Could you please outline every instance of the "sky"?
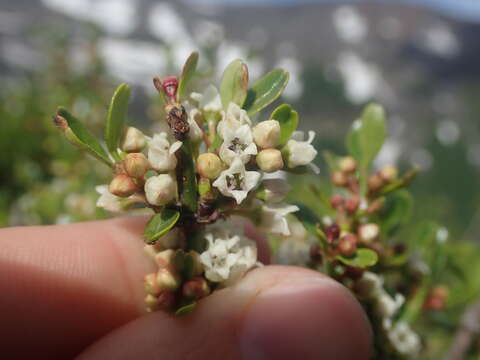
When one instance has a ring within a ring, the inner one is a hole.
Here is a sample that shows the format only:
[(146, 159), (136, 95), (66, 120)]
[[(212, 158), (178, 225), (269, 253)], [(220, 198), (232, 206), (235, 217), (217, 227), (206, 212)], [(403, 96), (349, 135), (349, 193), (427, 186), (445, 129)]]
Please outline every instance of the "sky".
[[(436, 9), (449, 15), (473, 21), (480, 21), (480, 0), (378, 0), (387, 3), (402, 3), (415, 4), (420, 6), (424, 6)], [(249, 4), (250, 5), (261, 5), (270, 4), (284, 5), (306, 3), (324, 2), (335, 3), (335, 2), (342, 3), (348, 2), (355, 3), (359, 3), (365, 0), (352, 0), (348, 1), (342, 0), (183, 0), (186, 1), (191, 1), (209, 3), (227, 3), (235, 5)]]

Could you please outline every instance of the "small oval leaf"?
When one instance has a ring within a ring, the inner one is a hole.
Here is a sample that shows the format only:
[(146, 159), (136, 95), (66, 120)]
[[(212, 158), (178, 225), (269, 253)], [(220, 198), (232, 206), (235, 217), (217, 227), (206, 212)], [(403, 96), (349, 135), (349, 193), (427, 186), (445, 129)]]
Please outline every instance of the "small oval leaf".
[(119, 160), (117, 150), (119, 146), (126, 122), (128, 106), (131, 91), (129, 86), (124, 83), (117, 88), (112, 98), (108, 112), (105, 133), (105, 141), (109, 151), (115, 159)]
[(192, 52), (188, 58), (185, 63), (180, 77), (178, 86), (177, 91), (177, 98), (180, 102), (186, 95), (187, 87), (195, 74), (198, 62), (199, 56), (199, 52)]
[(57, 111), (57, 114), (62, 117), (67, 121), (69, 129), (65, 132), (67, 139), (75, 145), (82, 149), (111, 167), (113, 166), (111, 161), (107, 153), (101, 145), (99, 141), (91, 134), (83, 124), (65, 109), (60, 107)]
[(283, 104), (276, 108), (271, 114), (270, 119), (277, 120), (280, 124), (281, 129), (279, 146), (285, 145), (292, 134), (297, 128), (299, 120), (298, 117), (298, 113), (288, 104)]
[(185, 316), (191, 313), (192, 313), (196, 306), (196, 302), (194, 302), (187, 305), (180, 307), (175, 313), (176, 316), (179, 317)]
[(248, 90), (246, 99), (243, 108), (251, 115), (261, 110), (277, 99), (281, 95), (287, 84), (289, 79), (289, 73), (281, 69), (276, 69), (267, 74), (254, 84), (252, 88)]
[(144, 231), (144, 237), (146, 243), (151, 244), (155, 242), (160, 237), (170, 230), (178, 221), (180, 216), (180, 212), (176, 210), (170, 209), (164, 209), (159, 213), (155, 214), (148, 222)]
[(346, 257), (341, 255), (337, 255), (336, 258), (344, 264), (355, 267), (360, 267), (362, 268), (372, 266), (376, 264), (378, 260), (378, 256), (376, 252), (370, 249), (365, 248), (361, 248), (356, 251), (353, 257)]
[(385, 112), (382, 106), (375, 104), (369, 104), (365, 109), (360, 119), (355, 121), (352, 126), (351, 130), (347, 136), (347, 148), (349, 152), (357, 161), (361, 170), (367, 170), (383, 145), (386, 135)]
[(238, 59), (231, 62), (226, 68), (223, 74), (220, 86), (220, 93), (223, 106), (226, 110), (231, 101), (242, 107), (247, 96), (248, 82), (248, 69), (245, 63)]

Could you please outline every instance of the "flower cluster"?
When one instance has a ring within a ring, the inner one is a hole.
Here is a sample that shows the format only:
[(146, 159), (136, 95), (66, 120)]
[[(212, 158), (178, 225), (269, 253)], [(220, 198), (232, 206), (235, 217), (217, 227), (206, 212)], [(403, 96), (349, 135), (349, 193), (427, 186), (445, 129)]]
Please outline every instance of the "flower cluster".
[(157, 272), (145, 276), (146, 304), (150, 311), (159, 309), (183, 314), (191, 310), (198, 300), (220, 287), (232, 284), (252, 268), (258, 266), (256, 244), (230, 225), (228, 218), (233, 215), (244, 216), (269, 233), (285, 236), (291, 235), (287, 218), (300, 208), (284, 203), (289, 188), (284, 173), (318, 170), (312, 162), (317, 153), (312, 144), (315, 134), (311, 130), (306, 141), (303, 132), (297, 131), (298, 115), (288, 104), (279, 105), (268, 117), (258, 121), (260, 111), (279, 97), (288, 81), (288, 73), (277, 68), (249, 88), (247, 66), (240, 60), (233, 61), (225, 70), (219, 89), (212, 85), (206, 86), (202, 92), (188, 92), (198, 60), (198, 53), (193, 53), (186, 62), (181, 77), (154, 78), (154, 84), (163, 103), (163, 131), (147, 136), (138, 128), (125, 126), (125, 121), (130, 88), (122, 84), (114, 95), (108, 114), (105, 138), (108, 151), (80, 126), (80, 122), (65, 110), (60, 109), (54, 119), (56, 124), (70, 141), (95, 156), (112, 168), (114, 176), (109, 184), (96, 187), (100, 195), (97, 205), (111, 212), (120, 212), (135, 208), (148, 208), (154, 213), (144, 232), (147, 251), (157, 264)]

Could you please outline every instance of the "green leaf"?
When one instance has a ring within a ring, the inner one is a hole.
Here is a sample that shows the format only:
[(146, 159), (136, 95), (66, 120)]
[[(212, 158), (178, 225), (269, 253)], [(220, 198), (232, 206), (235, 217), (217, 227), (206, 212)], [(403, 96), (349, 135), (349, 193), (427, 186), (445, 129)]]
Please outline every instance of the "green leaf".
[(283, 104), (276, 108), (271, 114), (270, 119), (277, 120), (280, 124), (281, 131), (280, 136), (279, 146), (285, 145), (292, 134), (297, 128), (299, 120), (298, 117), (298, 113), (288, 104)]
[(108, 112), (105, 133), (105, 139), (108, 150), (116, 160), (120, 160), (117, 152), (126, 122), (129, 98), (131, 93), (130, 87), (126, 84), (121, 84), (116, 90), (112, 98)]
[(336, 258), (344, 264), (351, 266), (358, 267), (363, 267), (361, 268), (372, 266), (376, 264), (378, 260), (378, 256), (376, 252), (370, 249), (365, 248), (361, 248), (356, 251), (353, 257), (346, 257), (341, 255), (337, 255)]
[(185, 316), (191, 313), (192, 313), (196, 306), (196, 302), (194, 302), (187, 305), (180, 307), (175, 313), (176, 316), (179, 317)]
[(267, 74), (254, 84), (252, 88), (248, 90), (246, 99), (243, 108), (251, 115), (261, 110), (277, 99), (281, 95), (287, 84), (289, 79), (289, 73), (281, 69), (276, 69)]
[(198, 63), (199, 53), (197, 52), (192, 52), (188, 59), (186, 61), (183, 68), (182, 73), (180, 77), (178, 86), (177, 91), (177, 98), (179, 101), (186, 96), (187, 87), (189, 83), (195, 74), (196, 68)]
[(399, 190), (386, 198), (386, 201), (381, 213), (382, 222), (381, 225), (382, 230), (385, 234), (390, 235), (402, 225), (405, 225), (409, 220), (412, 214), (413, 206), (413, 199), (410, 193), (406, 190)]
[(107, 153), (96, 138), (86, 129), (83, 124), (65, 109), (60, 107), (57, 111), (57, 114), (65, 119), (68, 124), (68, 128), (65, 132), (65, 135), (70, 142), (82, 149), (103, 162), (108, 166), (113, 167), (113, 165)]
[(242, 107), (247, 96), (248, 82), (249, 78), (247, 65), (238, 59), (231, 62), (226, 68), (223, 74), (220, 86), (220, 92), (222, 103), (226, 110), (231, 101), (232, 102)]
[(146, 226), (144, 232), (144, 236), (146, 243), (151, 244), (155, 242), (160, 237), (169, 231), (176, 224), (180, 217), (180, 213), (178, 210), (168, 209), (164, 209), (159, 213), (155, 214), (149, 221)]
[(351, 129), (347, 137), (347, 148), (349, 152), (356, 160), (361, 170), (367, 170), (370, 166), (373, 160), (380, 150), (385, 140), (386, 133), (385, 116), (384, 110), (380, 105), (374, 104), (370, 104), (365, 109), (360, 120), (356, 120), (353, 124)]

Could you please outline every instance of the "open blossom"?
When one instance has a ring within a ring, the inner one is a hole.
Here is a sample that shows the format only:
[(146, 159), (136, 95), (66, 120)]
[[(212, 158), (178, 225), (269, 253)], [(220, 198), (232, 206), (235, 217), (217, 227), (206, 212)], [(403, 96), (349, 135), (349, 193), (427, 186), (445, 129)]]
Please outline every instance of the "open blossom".
[(198, 102), (198, 108), (206, 112), (218, 112), (222, 111), (222, 105), (220, 95), (218, 91), (215, 86), (209, 85), (202, 94), (194, 92), (190, 95), (192, 99)]
[(403, 304), (406, 299), (400, 294), (396, 294), (394, 298), (387, 293), (388, 292), (382, 290), (376, 300), (375, 307), (376, 312), (382, 317), (386, 318), (390, 318), (394, 316)]
[(290, 221), (289, 223), (290, 235), (286, 236), (281, 239), (281, 243), (278, 249), (274, 255), (275, 259), (274, 263), (286, 265), (303, 266), (307, 266), (310, 260), (310, 250), (312, 242), (306, 229), (300, 221)]
[(236, 158), (228, 169), (222, 172), (212, 185), (218, 188), (223, 195), (234, 198), (239, 205), (247, 196), (249, 191), (251, 191), (258, 183), (261, 177), (261, 173), (254, 171), (246, 171), (244, 164), (239, 158)]
[(386, 329), (388, 338), (393, 347), (401, 354), (408, 357), (412, 358), (416, 358), (421, 348), (421, 343), (420, 338), (417, 333), (412, 330), (408, 323), (401, 321), (397, 323), (392, 326), (390, 321), (383, 322)]
[(206, 233), (205, 237), (208, 242), (207, 250), (200, 255), (200, 262), (204, 265), (206, 278), (211, 281), (230, 284), (241, 278), (244, 274), (256, 264), (257, 260), (257, 250), (254, 242), (239, 234), (229, 234), (227, 230), (222, 231), (214, 231)]
[(101, 207), (108, 211), (113, 212), (119, 212), (123, 211), (122, 203), (121, 202), (122, 198), (116, 196), (111, 193), (108, 188), (108, 185), (100, 185), (95, 188), (100, 195), (100, 196), (96, 203), (97, 207)]
[(286, 216), (289, 214), (299, 210), (297, 206), (293, 205), (283, 204), (268, 204), (263, 206), (262, 205), (261, 226), (262, 228), (270, 232), (275, 234), (279, 234), (287, 236), (290, 235), (290, 231), (288, 223)]
[(154, 135), (148, 142), (148, 159), (153, 169), (154, 169), (160, 172), (168, 172), (174, 170), (177, 164), (177, 159), (174, 153), (182, 146), (182, 142), (177, 141), (172, 144), (168, 141), (166, 132), (162, 132)]
[(273, 177), (271, 178), (264, 178), (262, 182), (264, 193), (264, 201), (271, 203), (277, 203), (283, 201), (290, 190), (290, 186), (286, 180), (282, 178), (278, 177)]
[(223, 115), (222, 120), (218, 122), (217, 128), (217, 132), (225, 139), (227, 131), (231, 131), (238, 128), (243, 125), (247, 125), (250, 127), (252, 123), (245, 110), (240, 108), (238, 105), (232, 102), (228, 105), (227, 110)]
[(313, 161), (317, 154), (317, 152), (311, 143), (315, 136), (315, 132), (311, 131), (308, 132), (308, 140), (304, 141), (304, 136), (303, 132), (295, 131), (291, 138), (287, 143), (285, 149), (287, 153), (287, 163), (288, 167), (292, 168), (297, 166), (301, 166), (308, 165)]
[(244, 164), (249, 161), (251, 155), (257, 155), (257, 148), (254, 142), (250, 126), (246, 124), (236, 128), (226, 128), (223, 134), (224, 141), (220, 148), (219, 155), (222, 160), (229, 165), (232, 163), (235, 158), (240, 158)]

